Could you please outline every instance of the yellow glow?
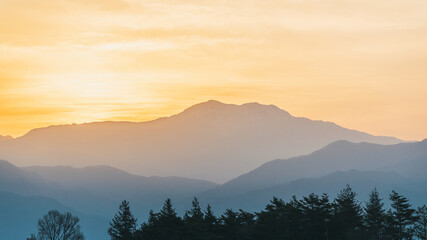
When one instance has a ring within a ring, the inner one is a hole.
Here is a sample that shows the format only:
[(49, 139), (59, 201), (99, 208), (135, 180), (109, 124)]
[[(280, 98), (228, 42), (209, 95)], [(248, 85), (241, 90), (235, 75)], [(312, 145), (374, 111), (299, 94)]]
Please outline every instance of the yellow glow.
[(0, 0), (0, 135), (20, 136), (33, 128), (54, 124), (75, 123), (108, 120), (144, 121), (176, 113), (193, 104), (210, 99), (233, 103), (258, 102), (276, 105), (287, 110), (293, 115), (332, 121), (345, 127), (366, 131), (378, 135), (390, 135), (405, 139), (422, 139), (427, 137), (427, 47), (427, 0), (388, 1), (348, 0), (309, 1), (281, 0), (254, 1), (250, 0), (165, 0), (153, 1), (131, 0), (79, 0), (73, 1), (51, 0), (38, 1), (26, 0)]

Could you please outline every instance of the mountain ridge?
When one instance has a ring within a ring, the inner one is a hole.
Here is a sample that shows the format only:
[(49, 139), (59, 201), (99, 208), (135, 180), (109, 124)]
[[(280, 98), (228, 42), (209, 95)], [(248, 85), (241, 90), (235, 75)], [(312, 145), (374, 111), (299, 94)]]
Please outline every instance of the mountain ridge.
[(176, 176), (213, 181), (219, 183), (223, 183), (239, 175), (251, 170), (272, 159), (281, 159), (310, 153), (332, 142), (342, 139), (357, 142), (363, 141), (387, 144), (401, 142), (401, 140), (390, 137), (378, 137), (354, 130), (346, 129), (331, 122), (313, 121), (307, 118), (296, 117), (274, 105), (264, 105), (257, 103), (237, 104), (227, 104), (212, 100), (194, 105), (175, 115), (145, 122), (101, 122), (52, 126), (33, 130), (21, 137), (0, 143), (0, 158), (7, 159), (19, 166), (41, 165), (46, 166), (63, 165), (77, 167), (105, 164), (139, 175), (150, 176)]
[(353, 143), (346, 141), (340, 140), (326, 146), (310, 154), (286, 159), (278, 159), (270, 161), (253, 170), (239, 176), (218, 187), (208, 191), (209, 195), (226, 194), (231, 195), (259, 189), (278, 184), (284, 184), (297, 179), (308, 177), (319, 177), (333, 171), (345, 171), (353, 169), (364, 171), (395, 171), (405, 177), (414, 177), (415, 174), (420, 180), (427, 179), (422, 173), (427, 171), (427, 140), (410, 143), (400, 143), (392, 145), (384, 145), (368, 143)]
[(425, 186), (425, 181), (418, 182), (401, 176), (395, 172), (362, 171), (352, 169), (352, 170), (332, 172), (319, 177), (310, 177), (302, 178), (286, 183), (272, 185), (267, 187), (236, 194), (232, 195), (222, 195), (224, 194), (208, 195), (202, 193), (198, 195), (199, 201), (203, 204), (211, 203), (215, 212), (222, 212), (229, 208), (234, 210), (243, 209), (253, 211), (260, 211), (273, 197), (277, 197), (289, 202), (293, 195), (299, 198), (314, 193), (320, 195), (324, 193), (328, 194), (331, 201), (348, 183), (357, 194), (357, 199), (366, 201), (369, 197), (370, 192), (375, 188), (380, 192), (381, 196), (387, 204), (389, 203), (387, 195), (393, 190), (410, 198), (415, 205), (421, 205), (425, 203), (424, 199), (427, 197), (427, 191), (419, 185)]
[(32, 129), (23, 135), (18, 137), (14, 138), (8, 135), (4, 136), (0, 135), (0, 139), (3, 138), (7, 138), (8, 140), (17, 139), (21, 138), (36, 131), (37, 131), (55, 128), (75, 126), (90, 125), (115, 124), (132, 124), (137, 125), (139, 124), (150, 123), (184, 115), (192, 111), (196, 111), (201, 108), (205, 109), (205, 107), (212, 108), (217, 108), (226, 106), (235, 108), (240, 107), (254, 106), (261, 107), (267, 109), (275, 110), (288, 116), (298, 119), (328, 124), (342, 128), (348, 130), (370, 135), (372, 136), (379, 137), (389, 138), (398, 141), (403, 141), (395, 137), (382, 135), (372, 135), (366, 132), (355, 129), (346, 128), (339, 125), (331, 121), (316, 120), (304, 117), (299, 117), (291, 115), (289, 112), (276, 106), (272, 104), (262, 104), (258, 102), (251, 102), (240, 104), (232, 104), (224, 103), (220, 101), (211, 99), (207, 101), (196, 104), (193, 105), (176, 114), (145, 121), (117, 121), (113, 120), (78, 123), (63, 124), (51, 125)]

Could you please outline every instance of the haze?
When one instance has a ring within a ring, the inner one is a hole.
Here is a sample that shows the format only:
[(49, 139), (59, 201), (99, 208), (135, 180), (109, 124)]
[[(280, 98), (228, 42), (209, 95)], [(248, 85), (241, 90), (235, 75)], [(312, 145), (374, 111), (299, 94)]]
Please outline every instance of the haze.
[(427, 136), (427, 80), (427, 54), (425, 46), (427, 39), (427, 2), (423, 0), (391, 1), (352, 0), (348, 1), (251, 1), (247, 0), (217, 1), (189, 1), (79, 0), (71, 1), (49, 0), (40, 1), (0, 0), (0, 135), (20, 136), (34, 128), (55, 124), (76, 123), (109, 120), (144, 121), (174, 114), (195, 103), (213, 99), (238, 104), (255, 101), (275, 105), (297, 116), (331, 121), (347, 128), (364, 131), (377, 135), (392, 136), (408, 140), (420, 140)]

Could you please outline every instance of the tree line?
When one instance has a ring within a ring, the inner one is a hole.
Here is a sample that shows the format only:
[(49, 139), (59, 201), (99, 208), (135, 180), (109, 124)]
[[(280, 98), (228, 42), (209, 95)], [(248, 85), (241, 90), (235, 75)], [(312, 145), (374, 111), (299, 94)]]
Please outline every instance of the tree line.
[[(262, 239), (277, 240), (398, 240), (407, 240), (416, 239), (427, 240), (427, 209), (425, 205), (416, 209), (412, 208), (407, 198), (394, 191), (389, 195), (391, 206), (387, 209), (375, 188), (370, 194), (368, 201), (362, 204), (356, 200), (356, 194), (348, 185), (331, 201), (327, 194), (319, 195), (313, 193), (298, 200), (294, 195), (288, 202), (275, 197), (265, 207), (262, 211), (253, 213), (242, 210), (235, 211), (228, 209), (218, 217), (214, 214), (210, 205), (203, 211), (196, 197), (192, 202), (192, 208), (186, 212), (182, 217), (177, 214), (170, 199), (166, 200), (162, 209), (158, 213), (151, 210), (147, 221), (138, 226), (137, 220), (133, 215), (128, 201), (123, 201), (111, 222), (108, 231), (111, 240), (258, 240)], [(82, 235), (75, 238), (54, 238), (62, 240), (79, 240), (84, 239)], [(52, 240), (51, 238), (39, 238)], [(39, 233), (39, 237), (44, 234)]]

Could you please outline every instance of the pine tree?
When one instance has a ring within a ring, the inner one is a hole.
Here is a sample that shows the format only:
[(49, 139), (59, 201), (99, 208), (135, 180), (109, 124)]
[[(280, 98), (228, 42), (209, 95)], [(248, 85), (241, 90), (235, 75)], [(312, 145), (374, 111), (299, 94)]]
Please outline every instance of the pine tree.
[(194, 222), (199, 222), (199, 223), (203, 221), (204, 215), (200, 207), (200, 204), (197, 198), (195, 197), (192, 202), (192, 209), (188, 211), (186, 211), (185, 216), (186, 217), (184, 217), (186, 221), (191, 223)]
[(382, 201), (379, 197), (379, 192), (375, 189), (369, 194), (369, 200), (366, 204), (364, 209), (365, 211), (364, 221), (369, 239), (376, 240), (384, 239), (383, 236), (385, 224), (386, 216), (384, 207), (384, 203)]
[(210, 207), (209, 203), (204, 213), (204, 222), (208, 225), (212, 225), (212, 226), (217, 224), (217, 219), (212, 210), (211, 205)]
[[(392, 201), (392, 208), (385, 212), (383, 204), (376, 189), (371, 192), (370, 197), (364, 208), (366, 215), (362, 214), (362, 208), (356, 198), (356, 194), (348, 185), (338, 195), (332, 204), (326, 194), (320, 195), (312, 194), (299, 200), (295, 196), (287, 203), (275, 197), (261, 212), (255, 214), (241, 210), (236, 212), (228, 208), (217, 220), (209, 204), (203, 212), (196, 197), (192, 202), (192, 208), (185, 213), (184, 219), (180, 218), (173, 207), (170, 199), (166, 200), (162, 209), (157, 213), (150, 211), (148, 221), (142, 224), (140, 229), (135, 232), (133, 240), (248, 240), (262, 239), (277, 240), (287, 239), (298, 240), (391, 240), (412, 240), (415, 235), (417, 239), (426, 240), (427, 228), (427, 206), (419, 207), (416, 216), (407, 199), (394, 192), (389, 196)], [(127, 201), (121, 205), (121, 211), (112, 222), (120, 222), (120, 217), (129, 207)]]
[(287, 207), (285, 202), (281, 199), (274, 197), (269, 204), (266, 205), (265, 209), (258, 213), (256, 213), (257, 218), (257, 222), (254, 234), (255, 239), (264, 239), (262, 238), (274, 240), (279, 239), (283, 239), (286, 237), (287, 227), (288, 218), (286, 216), (286, 211)]
[(141, 228), (136, 231), (135, 234), (134, 239), (136, 240), (149, 239), (158, 239), (159, 232), (160, 230), (158, 227), (158, 214), (154, 213), (153, 210), (150, 210), (149, 215), (148, 221), (143, 223), (142, 222)]
[(297, 240), (304, 239), (302, 235), (304, 231), (304, 214), (301, 202), (294, 195), (288, 204), (286, 202), (284, 211), (282, 214), (280, 224), (283, 230), (279, 232), (281, 236), (279, 239), (292, 239)]
[(203, 220), (204, 226), (204, 234), (203, 239), (207, 240), (211, 240), (218, 239), (218, 220), (214, 214), (210, 205), (208, 203), (208, 205), (205, 211), (204, 212), (204, 216)]
[(140, 230), (139, 228), (135, 235), (135, 240), (151, 240), (149, 239), (158, 240), (168, 240), (172, 239), (176, 240), (185, 239), (185, 233), (184, 224), (181, 218), (177, 214), (174, 208), (170, 199), (167, 199), (164, 204), (163, 208), (161, 209), (159, 213), (154, 213), (151, 209), (149, 216), (148, 222), (142, 224)]
[(182, 219), (178, 216), (172, 204), (171, 199), (168, 198), (165, 202), (163, 207), (159, 213), (158, 214), (158, 225), (161, 230), (159, 233), (159, 238), (157, 239), (163, 240), (176, 239), (174, 240), (182, 239), (184, 238), (183, 233), (183, 223)]
[(220, 218), (221, 226), (221, 236), (226, 240), (230, 240), (239, 239), (237, 238), (238, 224), (238, 213), (230, 209), (226, 209), (226, 210), (222, 215)]
[(424, 206), (418, 208), (417, 212), (417, 216), (418, 218), (415, 224), (415, 235), (421, 240), (427, 240), (427, 209), (426, 205), (422, 205)]
[(244, 211), (240, 208), (238, 215), (238, 222), (239, 226), (238, 231), (238, 239), (241, 240), (247, 240), (252, 239), (253, 233), (253, 227), (255, 224), (255, 214)]
[(324, 236), (324, 238), (327, 238), (327, 224), (331, 218), (331, 206), (328, 195), (324, 194), (320, 197), (318, 195), (312, 193), (308, 197), (304, 197), (300, 202), (303, 215), (303, 226), (305, 230), (302, 234), (307, 239), (323, 239), (319, 236)]
[(342, 240), (349, 239), (361, 239), (361, 235), (363, 235), (362, 209), (356, 198), (356, 193), (352, 191), (351, 187), (348, 184), (345, 189), (341, 190), (334, 202), (334, 217), (331, 223), (332, 227), (331, 231), (332, 239), (338, 239)]
[(392, 190), (392, 194), (390, 194), (390, 199), (393, 203), (391, 205), (393, 210), (392, 212), (394, 229), (395, 235), (395, 239), (399, 240), (408, 239), (412, 239), (413, 233), (413, 229), (412, 227), (416, 219), (415, 210), (411, 208), (411, 204), (410, 204), (408, 199), (400, 195), (396, 192)]
[(133, 216), (130, 210), (129, 202), (125, 200), (121, 203), (121, 204), (119, 208), (119, 212), (115, 215), (113, 219), (110, 223), (110, 227), (108, 231), (109, 236), (110, 234), (111, 240), (132, 240), (136, 229), (136, 223), (137, 221)]
[(192, 206), (191, 210), (185, 212), (184, 221), (186, 228), (186, 232), (187, 238), (192, 239), (203, 239), (204, 231), (204, 215), (200, 207), (200, 205), (197, 198), (194, 198), (192, 202)]

